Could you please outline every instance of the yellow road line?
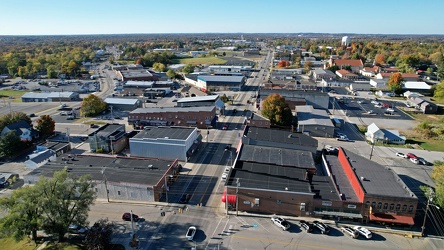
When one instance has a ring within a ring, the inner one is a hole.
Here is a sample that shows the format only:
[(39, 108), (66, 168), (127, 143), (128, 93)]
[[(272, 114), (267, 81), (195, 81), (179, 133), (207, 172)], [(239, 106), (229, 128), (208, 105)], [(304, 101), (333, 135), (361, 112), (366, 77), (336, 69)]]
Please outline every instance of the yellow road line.
[(337, 250), (339, 249), (333, 248), (320, 246), (314, 245), (303, 244), (299, 244), (294, 242), (288, 241), (269, 240), (262, 238), (256, 238), (243, 236), (233, 235), (230, 237), (241, 239), (253, 241), (259, 241), (269, 243), (275, 243), (281, 245), (289, 245), (301, 247), (317, 249), (322, 249)]

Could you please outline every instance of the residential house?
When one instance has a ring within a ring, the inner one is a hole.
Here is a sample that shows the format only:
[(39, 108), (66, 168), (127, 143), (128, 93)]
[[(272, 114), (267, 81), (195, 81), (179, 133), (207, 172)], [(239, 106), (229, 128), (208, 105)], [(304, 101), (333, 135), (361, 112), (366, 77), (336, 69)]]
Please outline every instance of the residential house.
[(56, 160), (57, 156), (55, 151), (50, 149), (47, 149), (28, 155), (28, 160), (24, 162), (27, 169), (35, 169), (46, 164), (47, 163)]
[(113, 152), (118, 153), (124, 149), (128, 146), (128, 139), (125, 132), (125, 125), (121, 124), (106, 124), (88, 135), (88, 140), (90, 147), (90, 151), (95, 152), (99, 152), (108, 153)]
[(378, 72), (379, 74), (380, 67), (376, 66), (372, 66), (374, 67), (365, 67), (361, 70), (360, 71), (359, 73), (364, 76), (367, 77), (374, 77)]
[(339, 70), (337, 70), (336, 73), (340, 78), (345, 79), (351, 80), (355, 80), (359, 78), (359, 75), (353, 73), (347, 70), (343, 69)]
[(371, 142), (372, 143), (380, 142), (388, 144), (405, 144), (406, 138), (405, 136), (400, 135), (398, 131), (396, 130), (391, 130), (381, 129), (374, 123), (373, 123), (368, 126), (367, 131), (365, 134), (367, 140)]
[(352, 72), (357, 74), (358, 73), (364, 68), (363, 62), (361, 60), (349, 59), (329, 59), (324, 65), (324, 69), (327, 69), (328, 67), (337, 66), (340, 68), (338, 69), (344, 69), (344, 68), (349, 66)]
[(34, 139), (39, 137), (38, 132), (33, 129), (31, 125), (24, 121), (20, 121), (15, 123), (5, 126), (1, 133), (1, 137), (2, 136), (6, 135), (9, 131), (15, 131), (16, 135), (19, 136), (21, 141), (28, 142), (32, 141)]
[(428, 114), (433, 114), (437, 113), (438, 107), (438, 106), (430, 101), (429, 101), (422, 97), (411, 97), (407, 100), (407, 104), (410, 106), (414, 107), (419, 110), (423, 112), (421, 113)]

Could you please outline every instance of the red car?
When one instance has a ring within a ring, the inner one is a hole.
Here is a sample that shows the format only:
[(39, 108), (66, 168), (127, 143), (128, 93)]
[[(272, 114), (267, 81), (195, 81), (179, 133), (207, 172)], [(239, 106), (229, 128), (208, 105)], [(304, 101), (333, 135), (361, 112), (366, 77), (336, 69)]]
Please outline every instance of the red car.
[(411, 153), (408, 153), (407, 156), (408, 158), (412, 158), (417, 159), (418, 158), (415, 154)]
[(228, 125), (223, 125), (222, 128), (222, 130), (227, 130), (228, 129)]
[[(125, 221), (131, 221), (131, 213), (125, 213), (122, 215), (122, 219)], [(135, 214), (132, 214), (133, 221), (137, 222), (139, 220), (139, 216)]]

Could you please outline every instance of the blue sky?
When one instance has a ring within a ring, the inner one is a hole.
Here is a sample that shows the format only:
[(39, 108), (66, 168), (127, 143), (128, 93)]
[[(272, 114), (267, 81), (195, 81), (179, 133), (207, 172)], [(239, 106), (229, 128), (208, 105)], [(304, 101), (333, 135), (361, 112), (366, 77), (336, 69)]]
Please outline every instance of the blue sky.
[(0, 0), (0, 35), (49, 35), (72, 34), (118, 34), (141, 33), (302, 33), (349, 33), (372, 34), (444, 34), (444, 17), (443, 19), (444, 1), (440, 0), (419, 1), (405, 0), (374, 0), (370, 1), (360, 0), (319, 1), (295, 0), (218, 0), (106, 0)]

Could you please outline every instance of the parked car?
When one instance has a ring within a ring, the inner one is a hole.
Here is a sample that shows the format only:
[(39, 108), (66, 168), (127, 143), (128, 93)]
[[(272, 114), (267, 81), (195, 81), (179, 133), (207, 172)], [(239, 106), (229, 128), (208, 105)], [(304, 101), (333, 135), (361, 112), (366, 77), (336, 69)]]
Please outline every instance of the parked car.
[(431, 164), (423, 158), (419, 158), (419, 163), (427, 166)]
[[(122, 219), (125, 221), (131, 221), (131, 213), (125, 213), (122, 215)], [(139, 216), (133, 213), (132, 215), (133, 221), (137, 222), (139, 220)]]
[(326, 148), (327, 153), (335, 153), (339, 150), (338, 149), (337, 147), (334, 147), (330, 145), (325, 145), (325, 150)]
[(330, 230), (330, 227), (319, 221), (313, 221), (313, 223), (314, 227), (318, 228), (322, 234), (329, 234)]
[(409, 159), (412, 163), (416, 164), (419, 164), (420, 162), (418, 158), (411, 158)]
[(367, 114), (368, 113), (369, 114), (373, 114), (375, 112), (372, 110), (368, 110)]
[(228, 173), (223, 173), (221, 178), (222, 180), (226, 180), (228, 175)]
[(371, 239), (372, 237), (372, 233), (366, 228), (359, 226), (354, 226), (353, 229), (359, 233), (359, 234), (363, 236), (367, 239)]
[(67, 120), (74, 120), (75, 118), (75, 117), (71, 115), (67, 117)]
[(411, 153), (407, 153), (407, 157), (410, 158), (418, 158), (415, 154)]
[(352, 228), (347, 226), (344, 226), (340, 228), (343, 233), (350, 236), (351, 237), (356, 239), (357, 237), (358, 239), (359, 233)]
[(227, 130), (228, 129), (228, 125), (223, 125), (222, 128), (222, 130)]
[(37, 116), (33, 113), (29, 114), (29, 117), (32, 118), (32, 117), (36, 117)]
[(389, 112), (394, 112), (395, 110), (391, 108), (387, 108), (386, 111)]
[(406, 155), (403, 153), (398, 152), (397, 151), (396, 156), (403, 158), (408, 158), (407, 155)]
[(308, 232), (312, 232), (313, 230), (313, 225), (308, 222), (304, 220), (300, 220), (299, 223), (301, 227), (302, 228)]
[(275, 225), (279, 227), (283, 230), (285, 231), (289, 229), (290, 228), (290, 224), (284, 219), (280, 217), (275, 216), (271, 218), (271, 220)]
[(69, 227), (68, 231), (71, 233), (78, 234), (83, 234), (87, 232), (87, 228), (83, 227), (80, 226), (75, 224), (71, 224)]
[(188, 228), (186, 235), (187, 240), (191, 241), (193, 240), (197, 230), (197, 228), (193, 226), (192, 226)]
[(338, 141), (349, 141), (348, 137), (344, 136), (343, 136), (336, 138)]

